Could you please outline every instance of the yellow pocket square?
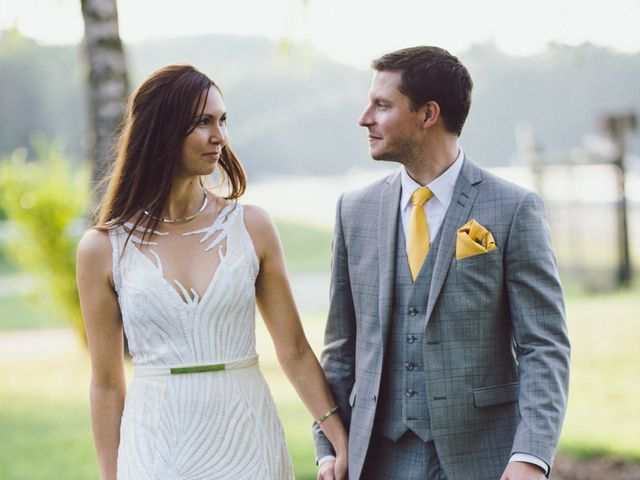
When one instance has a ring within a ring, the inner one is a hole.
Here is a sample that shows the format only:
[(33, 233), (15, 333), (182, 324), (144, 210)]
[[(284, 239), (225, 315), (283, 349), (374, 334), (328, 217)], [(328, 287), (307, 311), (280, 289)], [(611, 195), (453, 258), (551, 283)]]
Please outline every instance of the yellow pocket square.
[(456, 249), (456, 259), (458, 260), (486, 253), (497, 248), (495, 241), (491, 233), (479, 223), (472, 219), (457, 230)]

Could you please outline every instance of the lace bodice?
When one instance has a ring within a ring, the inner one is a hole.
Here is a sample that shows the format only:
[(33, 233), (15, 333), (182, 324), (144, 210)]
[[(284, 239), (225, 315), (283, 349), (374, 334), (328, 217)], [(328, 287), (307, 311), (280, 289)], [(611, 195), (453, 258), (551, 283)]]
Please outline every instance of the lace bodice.
[(188, 364), (225, 362), (255, 356), (255, 282), (259, 266), (252, 242), (244, 224), (243, 207), (239, 204), (228, 204), (210, 226), (183, 235), (200, 235), (204, 250), (219, 256), (220, 262), (205, 291), (200, 296), (193, 290), (189, 291), (177, 281), (166, 278), (160, 258), (151, 247), (149, 251), (155, 258), (155, 262), (138, 248), (139, 238), (134, 235), (124, 247), (128, 235), (126, 226), (115, 227), (109, 232), (113, 248), (113, 277), (126, 334), (134, 365), (139, 366)]

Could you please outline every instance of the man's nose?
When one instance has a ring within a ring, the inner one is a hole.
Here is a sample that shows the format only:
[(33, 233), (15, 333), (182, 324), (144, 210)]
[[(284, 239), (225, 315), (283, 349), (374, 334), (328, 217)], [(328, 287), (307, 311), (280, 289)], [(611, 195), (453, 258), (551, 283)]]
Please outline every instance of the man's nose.
[(373, 122), (371, 111), (370, 107), (367, 107), (361, 114), (359, 118), (358, 123), (360, 126), (365, 127), (371, 125)]

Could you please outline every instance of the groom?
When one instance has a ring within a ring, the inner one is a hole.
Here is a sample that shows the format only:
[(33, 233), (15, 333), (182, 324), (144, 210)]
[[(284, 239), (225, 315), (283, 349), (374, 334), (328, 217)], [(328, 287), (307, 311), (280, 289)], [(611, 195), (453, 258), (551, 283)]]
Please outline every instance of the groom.
[[(349, 429), (349, 478), (368, 480), (484, 480), (543, 479), (550, 471), (566, 407), (568, 382), (569, 351), (562, 292), (540, 196), (496, 177), (478, 167), (457, 143), (470, 107), (472, 82), (464, 65), (447, 51), (434, 47), (413, 47), (390, 53), (373, 62), (374, 73), (367, 106), (358, 122), (368, 130), (370, 157), (402, 164), (397, 172), (365, 188), (344, 194), (338, 202), (333, 247), (331, 298), (322, 362), (342, 417)], [(333, 452), (317, 426), (314, 431), (320, 478), (332, 480)]]

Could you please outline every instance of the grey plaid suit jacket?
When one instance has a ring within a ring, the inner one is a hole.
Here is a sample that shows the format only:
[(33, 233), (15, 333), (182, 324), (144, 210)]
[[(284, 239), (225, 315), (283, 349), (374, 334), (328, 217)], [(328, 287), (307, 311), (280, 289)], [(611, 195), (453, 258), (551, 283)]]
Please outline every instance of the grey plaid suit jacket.
[[(444, 222), (430, 288), (423, 355), (433, 436), (440, 462), (449, 480), (499, 479), (512, 453), (530, 453), (552, 464), (566, 407), (570, 348), (566, 329), (563, 298), (542, 201), (538, 195), (489, 174), (465, 157)], [(357, 191), (346, 193), (338, 201), (333, 246), (330, 306), (321, 361), (344, 422), (349, 430), (349, 479), (359, 479), (367, 452), (375, 417), (387, 337), (390, 328), (401, 182), (399, 172)], [(455, 260), (456, 230), (472, 218), (492, 232), (498, 248), (486, 254)], [(315, 424), (314, 439), (318, 458), (333, 453), (330, 444)]]

